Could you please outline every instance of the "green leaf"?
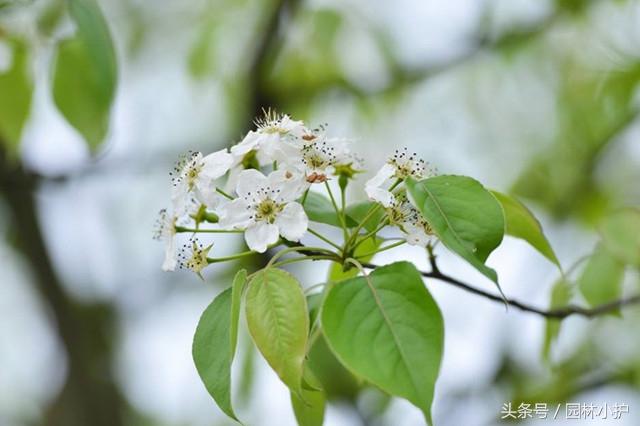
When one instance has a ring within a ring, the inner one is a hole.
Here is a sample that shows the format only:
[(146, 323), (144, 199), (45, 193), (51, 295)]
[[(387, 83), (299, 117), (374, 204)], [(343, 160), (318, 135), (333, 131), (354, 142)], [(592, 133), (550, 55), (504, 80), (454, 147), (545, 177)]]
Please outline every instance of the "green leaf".
[(68, 0), (70, 14), (77, 27), (76, 35), (71, 39), (64, 40), (59, 45), (54, 71), (53, 86), (53, 97), (56, 105), (69, 123), (79, 131), (92, 149), (96, 148), (105, 137), (108, 129), (110, 109), (114, 96), (117, 77), (116, 55), (107, 24), (95, 0)]
[(503, 211), (496, 198), (477, 181), (469, 177), (452, 175), (443, 175), (419, 181), (408, 179), (406, 183), (409, 194), (438, 237), (448, 249), (456, 253), (497, 284), (498, 280), (496, 272), (484, 264), (489, 255), (502, 241), (505, 227)]
[[(316, 222), (332, 225), (338, 227), (342, 227), (341, 222), (330, 200), (321, 194), (310, 191), (307, 195), (304, 205), (304, 209), (309, 219)], [(352, 218), (347, 218), (347, 226), (352, 227), (356, 225)]]
[(197, 326), (193, 342), (192, 353), (197, 370), (206, 388), (223, 412), (233, 419), (238, 420), (232, 408), (231, 395), (231, 366), (234, 353), (231, 349), (235, 349), (234, 339), (231, 335), (232, 325), (232, 287), (219, 294), (203, 313)]
[[(291, 401), (295, 416), (299, 426), (323, 426), (326, 399), (323, 391), (302, 389), (302, 398), (298, 397), (295, 393), (290, 392)], [(308, 368), (305, 368), (304, 377), (305, 381), (316, 388), (322, 385)]]
[(604, 244), (610, 252), (624, 262), (636, 266), (640, 266), (640, 209), (636, 208), (627, 208), (619, 211), (605, 218), (600, 226), (600, 230)]
[(518, 200), (505, 194), (495, 191), (491, 191), (503, 208), (505, 220), (505, 230), (506, 234), (523, 240), (527, 242), (549, 260), (555, 264), (561, 269), (561, 265), (556, 255), (546, 237), (540, 224), (531, 211), (523, 204)]
[[(554, 309), (566, 306), (570, 302), (572, 295), (572, 285), (564, 279), (561, 279), (552, 286), (551, 294), (550, 309)], [(551, 348), (560, 332), (561, 320), (554, 318), (550, 318), (546, 320), (545, 335), (543, 347), (543, 358), (548, 360)]]
[(422, 410), (428, 423), (431, 423), (431, 408), (436, 380), (438, 376), (443, 351), (444, 327), (440, 310), (422, 282), (422, 277), (412, 264), (407, 262), (399, 262), (377, 269), (367, 277), (356, 277), (334, 285), (328, 292), (321, 314), (322, 325), (329, 346), (343, 364), (356, 375), (362, 377), (392, 395), (406, 398)]
[(349, 226), (358, 226), (372, 210), (373, 208), (378, 207), (375, 211), (363, 226), (367, 231), (372, 232), (379, 226), (383, 216), (386, 214), (385, 210), (376, 203), (374, 203), (366, 201), (347, 206), (346, 211), (347, 217), (350, 219)]
[(33, 89), (33, 84), (29, 70), (27, 46), (23, 41), (16, 39), (4, 39), (0, 33), (0, 44), (6, 43), (11, 50), (11, 64), (8, 70), (0, 73), (0, 139), (6, 143), (9, 152), (16, 153), (20, 142), (23, 128), (30, 112)]
[(291, 391), (300, 395), (304, 360), (308, 338), (309, 324), (306, 301), (301, 287), (297, 279), (287, 272), (279, 269), (269, 268), (256, 273), (249, 283), (246, 298), (246, 313), (249, 330), (257, 347), (267, 361)]
[(602, 245), (598, 245), (595, 251), (590, 257), (578, 281), (579, 288), (582, 294), (590, 306), (594, 306), (612, 301), (619, 298), (622, 292), (622, 284), (625, 266)]

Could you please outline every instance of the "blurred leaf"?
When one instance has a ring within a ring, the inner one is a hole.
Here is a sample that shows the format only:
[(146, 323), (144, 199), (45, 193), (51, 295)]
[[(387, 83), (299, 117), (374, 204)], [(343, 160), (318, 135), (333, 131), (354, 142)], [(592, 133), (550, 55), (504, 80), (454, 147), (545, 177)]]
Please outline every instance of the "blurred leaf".
[(51, 36), (58, 26), (65, 12), (65, 0), (55, 0), (48, 3), (38, 18), (37, 22), (39, 31), (46, 36)]
[(431, 409), (435, 384), (438, 375), (443, 349), (444, 328), (440, 310), (422, 282), (422, 277), (412, 264), (404, 261), (375, 269), (368, 277), (353, 278), (334, 285), (329, 291), (322, 308), (321, 319), (324, 332), (330, 347), (345, 366), (391, 395), (406, 398), (422, 410), (428, 423), (431, 424)]
[(198, 31), (196, 40), (189, 53), (188, 62), (188, 67), (192, 76), (196, 78), (202, 78), (206, 76), (215, 69), (215, 52), (213, 51), (214, 43), (213, 35), (215, 31), (216, 20), (214, 16), (204, 20)]
[[(304, 209), (311, 221), (332, 225), (338, 227), (342, 227), (341, 222), (330, 200), (322, 194), (310, 191), (307, 195), (304, 205)], [(347, 219), (347, 226), (355, 226), (356, 222), (348, 216)]]
[(640, 62), (627, 67), (614, 70), (604, 75), (569, 64), (562, 68), (563, 73), (560, 87), (557, 131), (554, 142), (549, 149), (535, 158), (516, 181), (512, 191), (521, 196), (540, 202), (559, 218), (574, 213), (579, 213), (581, 217), (592, 222), (597, 219), (606, 211), (609, 195), (595, 184), (594, 173), (604, 148), (638, 116), (631, 101), (640, 80)]
[(301, 30), (295, 39), (289, 38), (283, 47), (275, 54), (271, 55), (265, 69), (270, 71), (262, 87), (272, 96), (285, 99), (295, 98), (303, 92), (308, 100), (319, 88), (346, 83), (336, 56), (337, 38), (339, 31), (344, 24), (344, 19), (341, 13), (335, 10), (324, 8), (311, 10), (306, 8), (296, 15), (296, 27)]
[(233, 419), (237, 419), (232, 407), (231, 394), (231, 366), (234, 353), (230, 350), (235, 348), (234, 339), (231, 335), (231, 329), (237, 330), (237, 325), (233, 328), (231, 322), (238, 317), (232, 319), (232, 288), (228, 288), (217, 296), (214, 300), (204, 311), (197, 326), (194, 338), (192, 352), (194, 361), (198, 372), (207, 389), (223, 412)]
[(612, 301), (620, 297), (622, 290), (622, 282), (624, 274), (624, 264), (617, 259), (600, 243), (589, 259), (578, 281), (579, 288), (582, 294), (591, 307)]
[(628, 208), (617, 212), (604, 219), (600, 227), (603, 242), (607, 249), (621, 260), (632, 265), (640, 267), (640, 209), (634, 208)]
[[(552, 287), (551, 292), (550, 309), (560, 308), (566, 306), (570, 301), (572, 297), (572, 285), (564, 279), (559, 279)], [(545, 320), (546, 322), (545, 331), (545, 335), (542, 353), (544, 359), (548, 360), (549, 358), (551, 347), (555, 342), (559, 334), (562, 320), (551, 318)]]
[(0, 139), (7, 143), (7, 150), (13, 154), (17, 153), (23, 129), (31, 108), (33, 85), (29, 68), (27, 46), (22, 40), (3, 38), (0, 33), (0, 44), (4, 44), (11, 52), (11, 63), (6, 72), (0, 72)]
[[(302, 399), (292, 392), (290, 394), (291, 401), (295, 416), (299, 426), (323, 426), (326, 399), (323, 391), (311, 390), (302, 389)], [(305, 367), (304, 376), (304, 380), (316, 388), (322, 385), (309, 369)]]
[(435, 233), (447, 248), (460, 256), (497, 284), (498, 280), (496, 272), (484, 264), (489, 255), (502, 241), (505, 228), (504, 215), (501, 207), (496, 198), (477, 181), (465, 176), (443, 175), (419, 181), (407, 179), (407, 189), (417, 208), (432, 227)]
[(306, 351), (309, 323), (306, 300), (299, 282), (289, 273), (280, 269), (271, 268), (258, 271), (249, 283), (246, 298), (246, 314), (249, 330), (256, 345), (270, 365), (292, 392), (300, 395), (301, 391), (303, 368), (303, 363)]
[(540, 224), (531, 211), (526, 206), (516, 199), (507, 195), (495, 191), (491, 191), (500, 203), (503, 209), (505, 218), (505, 230), (506, 234), (522, 239), (526, 241), (548, 259), (555, 264), (561, 269), (560, 263), (546, 237)]
[(70, 124), (82, 134), (92, 150), (96, 149), (108, 131), (110, 110), (116, 88), (117, 70), (115, 51), (106, 22), (95, 0), (68, 0), (69, 11), (77, 27), (76, 35), (71, 39), (60, 42), (54, 69), (53, 94), (55, 103)]

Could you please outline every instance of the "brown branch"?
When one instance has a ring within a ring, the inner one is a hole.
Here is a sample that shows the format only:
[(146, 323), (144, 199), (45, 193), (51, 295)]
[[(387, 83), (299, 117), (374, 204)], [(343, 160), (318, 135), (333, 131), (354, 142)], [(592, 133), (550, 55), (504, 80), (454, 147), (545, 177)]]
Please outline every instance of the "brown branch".
[[(590, 318), (612, 312), (622, 307), (636, 304), (640, 304), (640, 294), (638, 294), (627, 298), (624, 298), (590, 308), (586, 308), (575, 305), (569, 305), (559, 308), (546, 310), (509, 298), (505, 299), (508, 305), (519, 309), (523, 311), (540, 315), (547, 318), (556, 319), (563, 319), (572, 315), (578, 315)], [(420, 271), (421, 275), (428, 278), (433, 278), (450, 284), (471, 293), (499, 303), (504, 303), (505, 301), (501, 296), (478, 288), (442, 273), (435, 265), (435, 261), (432, 257), (431, 262), (433, 268), (431, 272)], [(365, 263), (362, 266), (368, 269), (377, 269), (380, 265)]]

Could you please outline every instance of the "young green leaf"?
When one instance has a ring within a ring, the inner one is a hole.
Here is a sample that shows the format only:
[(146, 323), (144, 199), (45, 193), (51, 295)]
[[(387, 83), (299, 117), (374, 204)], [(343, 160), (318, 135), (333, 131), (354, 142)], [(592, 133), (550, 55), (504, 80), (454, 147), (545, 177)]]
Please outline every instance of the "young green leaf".
[(422, 282), (422, 277), (412, 264), (405, 262), (399, 262), (377, 269), (367, 277), (358, 277), (349, 279), (333, 286), (326, 297), (321, 314), (321, 322), (329, 346), (343, 364), (357, 375), (395, 396), (406, 398), (422, 410), (428, 423), (431, 423), (431, 407), (443, 351), (444, 327), (440, 310)]
[(601, 244), (600, 244), (589, 258), (585, 267), (578, 281), (579, 288), (589, 305), (594, 306), (612, 301), (620, 297), (622, 290), (622, 284), (625, 266)]
[(502, 241), (505, 227), (502, 209), (496, 198), (477, 181), (469, 177), (452, 175), (443, 175), (419, 181), (407, 179), (407, 189), (416, 206), (431, 226), (438, 237), (446, 247), (456, 253), (497, 284), (498, 280), (496, 272), (484, 264), (489, 255)]
[(600, 227), (600, 230), (604, 244), (610, 252), (624, 262), (636, 266), (640, 266), (640, 209), (636, 208), (628, 208), (617, 212), (604, 219)]
[(23, 128), (30, 111), (33, 88), (29, 67), (27, 47), (23, 41), (15, 39), (4, 39), (0, 33), (0, 44), (6, 44), (10, 49), (11, 61), (8, 70), (0, 70), (0, 142), (6, 143), (7, 151), (13, 153), (17, 151)]
[(257, 272), (249, 283), (246, 296), (246, 314), (249, 330), (256, 345), (266, 360), (292, 392), (300, 395), (303, 369), (303, 363), (306, 351), (309, 327), (309, 323), (306, 300), (299, 282), (289, 273), (280, 269), (270, 268)]
[(92, 149), (96, 148), (106, 135), (108, 128), (110, 110), (115, 91), (117, 75), (116, 55), (107, 24), (95, 0), (68, 0), (70, 14), (77, 28), (75, 36), (60, 43), (55, 63), (53, 83), (53, 98), (58, 108), (71, 125), (81, 133)]
[[(572, 287), (570, 283), (564, 279), (561, 279), (552, 286), (551, 294), (550, 309), (553, 309), (565, 306), (570, 302), (572, 295)], [(548, 360), (551, 348), (557, 337), (560, 331), (561, 324), (561, 320), (553, 318), (546, 319), (545, 336), (542, 352), (544, 360)]]
[[(290, 393), (291, 401), (295, 416), (299, 426), (323, 426), (326, 399), (323, 391), (317, 390), (312, 390), (302, 389), (302, 399), (293, 392)], [(304, 378), (311, 386), (318, 388), (320, 384), (318, 380), (308, 368), (305, 367)]]
[(491, 191), (503, 208), (505, 220), (505, 230), (506, 234), (519, 238), (527, 242), (549, 260), (561, 268), (560, 263), (545, 235), (539, 222), (528, 208), (518, 200), (505, 194), (495, 191)]
[(197, 370), (206, 388), (223, 412), (233, 419), (238, 420), (232, 408), (231, 395), (231, 366), (235, 347), (234, 340), (231, 335), (233, 329), (237, 330), (237, 325), (232, 328), (232, 288), (228, 288), (217, 296), (214, 300), (204, 311), (197, 326), (193, 342), (192, 353)]
[[(338, 227), (342, 227), (341, 221), (336, 212), (330, 200), (321, 194), (309, 191), (304, 204), (304, 209), (309, 219), (316, 222), (327, 224)], [(352, 218), (347, 217), (347, 226), (351, 227), (356, 225)]]

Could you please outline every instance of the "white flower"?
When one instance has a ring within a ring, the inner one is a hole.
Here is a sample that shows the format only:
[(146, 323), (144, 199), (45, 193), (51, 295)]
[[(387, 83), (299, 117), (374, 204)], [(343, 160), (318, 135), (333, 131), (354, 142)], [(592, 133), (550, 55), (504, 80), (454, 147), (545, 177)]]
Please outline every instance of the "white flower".
[(301, 205), (293, 200), (299, 198), (304, 188), (302, 184), (302, 178), (287, 170), (280, 170), (270, 173), (267, 178), (259, 171), (252, 169), (244, 171), (239, 175), (236, 190), (238, 198), (223, 206), (220, 212), (220, 226), (224, 229), (244, 229), (246, 243), (251, 250), (262, 253), (266, 251), (267, 247), (277, 242), (280, 235), (291, 241), (299, 241), (306, 232), (308, 225), (308, 219)]
[(183, 211), (191, 193), (193, 193), (199, 201), (211, 208), (216, 208), (220, 202), (220, 198), (216, 193), (216, 189), (214, 181), (225, 174), (230, 168), (233, 162), (233, 156), (224, 149), (203, 157), (202, 153), (198, 152), (193, 153), (180, 159), (176, 165), (172, 173), (173, 179), (172, 201), (176, 212)]
[(177, 217), (168, 213), (166, 209), (162, 209), (159, 213), (159, 216), (157, 220), (153, 238), (164, 243), (165, 247), (165, 258), (162, 267), (163, 271), (174, 271), (177, 264), (177, 259), (176, 255), (175, 242), (176, 227)]
[(421, 214), (412, 204), (407, 197), (405, 193), (400, 193), (397, 197), (392, 195), (393, 199), (390, 205), (387, 209), (387, 216), (391, 225), (398, 226), (405, 235), (406, 241), (411, 245), (415, 245), (425, 247), (432, 240), (433, 231), (431, 227)]
[(340, 145), (335, 143), (335, 140), (320, 138), (315, 138), (301, 147), (301, 154), (300, 165), (308, 183), (322, 183), (334, 176), (335, 168), (341, 149)]
[(205, 247), (202, 246), (197, 239), (190, 239), (189, 241), (182, 249), (179, 257), (181, 269), (188, 269), (194, 272), (202, 278), (201, 272), (208, 264), (208, 254), (213, 245)]
[(381, 203), (385, 207), (390, 207), (393, 201), (393, 194), (387, 189), (391, 179), (394, 178), (403, 180), (409, 177), (417, 179), (422, 179), (434, 173), (433, 171), (427, 169), (427, 163), (423, 160), (418, 158), (416, 153), (409, 154), (407, 148), (395, 151), (395, 153), (379, 171), (375, 176), (366, 182), (365, 186), (365, 190), (370, 200)]
[(254, 151), (261, 166), (266, 165), (274, 161), (283, 161), (291, 155), (299, 155), (297, 146), (288, 142), (300, 138), (308, 132), (305, 127), (302, 121), (293, 120), (287, 115), (278, 115), (269, 109), (263, 118), (255, 121), (257, 129), (248, 133), (242, 141), (231, 148), (231, 153), (234, 158), (234, 165), (241, 164), (246, 155)]

